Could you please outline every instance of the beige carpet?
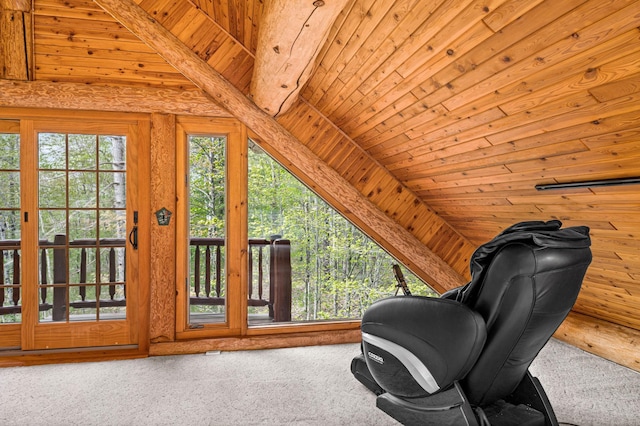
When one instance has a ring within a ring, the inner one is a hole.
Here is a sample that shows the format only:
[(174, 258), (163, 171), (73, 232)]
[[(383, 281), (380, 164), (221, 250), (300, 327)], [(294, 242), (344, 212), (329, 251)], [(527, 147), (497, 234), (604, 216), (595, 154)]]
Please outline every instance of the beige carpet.
[[(375, 407), (375, 396), (354, 379), (349, 370), (351, 358), (359, 352), (358, 344), (314, 347), (163, 357), (122, 361), (9, 368), (0, 369), (0, 425), (250, 425), (392, 425), (397, 423)], [(595, 357), (556, 341), (551, 341), (536, 360), (532, 370), (542, 381), (552, 401), (560, 422), (578, 425), (640, 425), (640, 374)]]

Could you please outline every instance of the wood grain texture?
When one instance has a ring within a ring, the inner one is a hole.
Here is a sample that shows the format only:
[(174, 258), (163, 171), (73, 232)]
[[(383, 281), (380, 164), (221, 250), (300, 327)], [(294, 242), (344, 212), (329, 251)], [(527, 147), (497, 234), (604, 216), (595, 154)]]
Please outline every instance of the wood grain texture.
[(596, 354), (619, 364), (624, 365), (636, 371), (640, 371), (640, 333), (635, 329), (618, 325), (589, 316), (577, 313), (571, 313), (553, 336), (558, 339), (591, 353)]
[(255, 58), (255, 63), (251, 80), (250, 96), (257, 105), (270, 115), (275, 116), (286, 113), (297, 100), (299, 93), (306, 83), (315, 66), (315, 61), (321, 47), (325, 42), (331, 27), (338, 14), (350, 0), (343, 0), (317, 3), (306, 0), (271, 0), (266, 3), (263, 11)]
[(41, 81), (31, 82), (23, 82), (0, 80), (0, 91), (4, 94), (0, 99), (0, 106), (7, 107), (34, 108), (73, 109), (125, 112), (148, 113), (172, 113), (186, 115), (225, 117), (231, 116), (228, 112), (214, 103), (199, 90), (181, 90), (169, 88), (156, 88), (98, 85)]
[[(151, 342), (171, 341), (175, 339), (176, 295), (176, 221), (175, 217), (166, 225), (160, 226), (155, 218), (151, 219), (150, 312), (150, 332), (149, 337)], [(167, 209), (174, 215), (176, 211), (176, 120), (175, 115), (154, 113), (151, 117), (151, 209), (153, 213), (163, 208)]]

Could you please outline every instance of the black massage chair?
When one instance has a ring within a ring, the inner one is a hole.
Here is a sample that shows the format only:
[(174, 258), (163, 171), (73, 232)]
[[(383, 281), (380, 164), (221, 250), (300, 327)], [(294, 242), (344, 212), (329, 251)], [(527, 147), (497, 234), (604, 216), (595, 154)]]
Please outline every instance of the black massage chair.
[(574, 305), (591, 258), (589, 230), (586, 226), (561, 229), (561, 221), (537, 222), (521, 222), (508, 228), (495, 238), (477, 249), (471, 259), (471, 281), (466, 285), (443, 294), (440, 298), (413, 296), (397, 296), (375, 302), (363, 315), (361, 328), (363, 353), (352, 360), (351, 370), (355, 377), (378, 395), (376, 406), (403, 424), (430, 425), (529, 425), (558, 425), (557, 419), (539, 380), (531, 376), (528, 370), (530, 364), (563, 321)]

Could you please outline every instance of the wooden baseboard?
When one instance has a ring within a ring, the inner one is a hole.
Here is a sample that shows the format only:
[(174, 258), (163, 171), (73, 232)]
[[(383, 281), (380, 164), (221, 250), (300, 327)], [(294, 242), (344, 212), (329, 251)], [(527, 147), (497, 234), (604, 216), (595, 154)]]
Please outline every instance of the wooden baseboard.
[(120, 347), (98, 348), (66, 349), (35, 351), (8, 351), (0, 352), (0, 368), (5, 367), (28, 366), (35, 365), (86, 362), (107, 361), (139, 358), (143, 358), (148, 356), (147, 352), (135, 346), (124, 348)]
[(640, 372), (640, 331), (594, 318), (580, 313), (571, 312), (553, 336), (558, 339), (588, 352), (599, 356), (634, 370)]
[(361, 339), (361, 333), (359, 329), (354, 330), (322, 331), (276, 335), (264, 335), (240, 337), (218, 338), (152, 343), (149, 352), (150, 356), (203, 353), (216, 350), (225, 351), (250, 350), (308, 346), (353, 343), (359, 343)]

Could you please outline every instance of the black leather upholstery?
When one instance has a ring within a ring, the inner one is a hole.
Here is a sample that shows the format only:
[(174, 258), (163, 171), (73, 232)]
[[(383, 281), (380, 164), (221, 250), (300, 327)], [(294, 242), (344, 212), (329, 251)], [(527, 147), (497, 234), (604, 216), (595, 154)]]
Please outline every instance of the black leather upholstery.
[[(422, 400), (417, 406), (428, 407), (431, 396), (459, 384), (470, 406), (486, 407), (521, 391), (523, 383), (533, 380), (528, 373), (528, 367), (571, 310), (578, 295), (584, 275), (591, 261), (589, 231), (587, 227), (561, 228), (561, 221), (522, 222), (507, 229), (491, 241), (478, 248), (471, 259), (471, 281), (465, 286), (446, 293), (440, 299), (410, 296), (388, 298), (375, 303), (365, 312), (362, 322), (364, 360), (369, 373), (382, 389), (395, 397)], [(402, 412), (407, 406), (398, 399), (388, 398), (383, 401), (387, 410)], [(555, 418), (552, 412), (546, 414), (548, 424), (550, 418)]]
[(487, 342), (473, 368), (461, 382), (462, 387), (472, 404), (481, 405), (493, 402), (513, 392), (524, 376), (530, 364), (570, 311), (578, 295), (583, 277), (591, 259), (590, 248), (541, 248), (530, 244), (518, 242), (508, 244), (499, 250), (489, 266), (482, 288), (475, 301), (469, 301), (470, 307), (485, 319), (488, 337)]
[[(486, 339), (485, 323), (481, 316), (466, 306), (455, 301), (413, 296), (392, 298), (373, 304), (366, 312), (362, 320), (362, 331), (365, 356), (372, 365), (370, 369), (374, 379), (387, 391), (399, 396), (412, 397), (428, 396), (464, 377), (475, 362)], [(427, 369), (435, 382), (432, 387), (419, 385), (411, 380), (416, 374), (406, 374), (400, 361), (394, 369), (390, 367), (392, 357), (402, 357), (397, 352), (385, 350), (388, 344), (399, 345), (415, 356)]]

